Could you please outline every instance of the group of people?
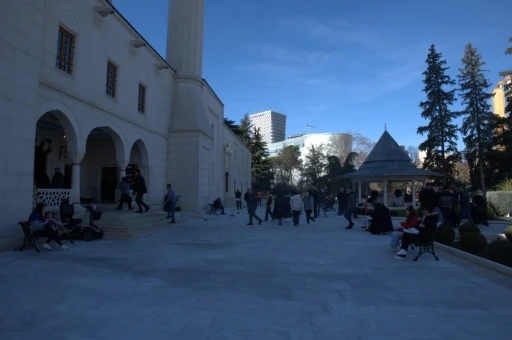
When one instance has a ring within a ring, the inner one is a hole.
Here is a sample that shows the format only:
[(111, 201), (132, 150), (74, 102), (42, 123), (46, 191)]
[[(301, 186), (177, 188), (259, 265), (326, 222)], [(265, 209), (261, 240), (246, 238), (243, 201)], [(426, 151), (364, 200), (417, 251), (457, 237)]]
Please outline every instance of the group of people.
[[(275, 199), (268, 191), (265, 196), (265, 215), (264, 219), (266, 222), (270, 218), (278, 221), (280, 226), (285, 219), (291, 218), (295, 227), (298, 227), (300, 223), (300, 217), (303, 211), (306, 219), (306, 227), (309, 227), (311, 222), (315, 222), (317, 217), (323, 212), (324, 216), (327, 217), (326, 208), (326, 199), (327, 195), (322, 191), (310, 190), (305, 190), (302, 195), (297, 192), (287, 193), (278, 193)], [(253, 225), (255, 219), (260, 225), (264, 220), (256, 215), (256, 211), (258, 204), (258, 194), (251, 189), (248, 189), (243, 198), (246, 204), (249, 215), (249, 221), (248, 225)], [(242, 205), (241, 200), (242, 196), (240, 191), (236, 190), (235, 197), (237, 204), (237, 210), (240, 210)]]
[(132, 196), (130, 195), (130, 191), (133, 191), (133, 195), (135, 195), (135, 201), (137, 205), (138, 209), (136, 212), (137, 213), (149, 212), (150, 208), (143, 200), (143, 195), (147, 193), (147, 188), (145, 180), (141, 173), (139, 169), (136, 169), (135, 172), (133, 185), (132, 186), (126, 177), (122, 177), (119, 187), (121, 194), (120, 200), (118, 205), (117, 210), (122, 210), (124, 204), (127, 204), (129, 210), (133, 210), (132, 203)]
[(55, 217), (51, 211), (44, 212), (45, 204), (39, 201), (29, 217), (30, 230), (31, 229), (35, 238), (43, 237), (47, 238), (42, 247), (49, 250), (53, 249), (52, 245), (53, 241), (60, 249), (65, 250), (69, 248), (67, 245), (62, 244), (61, 235), (69, 232), (69, 230), (65, 228), (65, 225), (59, 219)]

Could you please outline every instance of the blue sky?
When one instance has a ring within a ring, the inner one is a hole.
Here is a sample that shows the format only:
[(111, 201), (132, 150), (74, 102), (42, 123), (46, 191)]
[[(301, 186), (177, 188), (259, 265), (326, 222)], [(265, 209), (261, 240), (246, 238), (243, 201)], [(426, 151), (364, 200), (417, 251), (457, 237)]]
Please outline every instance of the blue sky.
[[(307, 123), (316, 126), (311, 132), (332, 132), (357, 131), (375, 140), (381, 136), (386, 122), (388, 130), (400, 144), (417, 146), (425, 138), (416, 134), (417, 127), (426, 123), (420, 116), (419, 102), (424, 100), (422, 79), (428, 47), (433, 43), (448, 61), (451, 75), (456, 75), (466, 43), (470, 42), (477, 46), (487, 64), (488, 78), (494, 83), (499, 80), (498, 71), (512, 68), (512, 58), (504, 55), (508, 37), (512, 35), (510, 20), (512, 0), (433, 0), (427, 1), (383, 0), (350, 1), (338, 0), (205, 0), (205, 29), (204, 76), (225, 104), (225, 116), (237, 121), (245, 114), (271, 109), (287, 114), (287, 134), (307, 133)], [(113, 2), (134, 27), (165, 57), (168, 0), (153, 0), (142, 2), (138, 0), (117, 0)]]

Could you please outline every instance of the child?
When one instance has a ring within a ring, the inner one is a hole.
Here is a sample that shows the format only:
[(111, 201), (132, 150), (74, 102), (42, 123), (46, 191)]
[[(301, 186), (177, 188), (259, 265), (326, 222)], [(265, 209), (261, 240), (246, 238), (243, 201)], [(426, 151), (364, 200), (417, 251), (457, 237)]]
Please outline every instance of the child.
[(59, 236), (60, 236), (64, 233), (69, 233), (69, 230), (65, 228), (63, 223), (57, 218), (55, 218), (53, 213), (49, 211), (45, 213), (46, 224), (47, 223), (51, 226), (53, 230), (57, 231)]

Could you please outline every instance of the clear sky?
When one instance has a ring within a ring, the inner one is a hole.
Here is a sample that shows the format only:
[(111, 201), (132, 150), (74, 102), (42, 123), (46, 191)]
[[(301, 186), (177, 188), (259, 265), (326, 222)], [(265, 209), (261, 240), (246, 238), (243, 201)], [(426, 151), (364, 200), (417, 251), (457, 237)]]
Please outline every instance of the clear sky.
[[(335, 0), (205, 0), (205, 29), (204, 76), (225, 104), (225, 117), (238, 121), (245, 114), (271, 109), (287, 114), (287, 135), (307, 132), (307, 124), (313, 125), (312, 133), (356, 131), (376, 140), (381, 136), (386, 122), (388, 130), (400, 144), (417, 146), (425, 138), (416, 134), (417, 127), (425, 122), (420, 116), (419, 102), (424, 100), (422, 79), (428, 47), (433, 43), (447, 60), (453, 75), (457, 74), (465, 44), (470, 42), (477, 46), (487, 64), (488, 77), (494, 85), (499, 79), (498, 72), (512, 67), (512, 58), (504, 55), (511, 33), (512, 0), (373, 0), (359, 1)], [(168, 0), (113, 0), (116, 7), (161, 54), (165, 57), (168, 7)]]

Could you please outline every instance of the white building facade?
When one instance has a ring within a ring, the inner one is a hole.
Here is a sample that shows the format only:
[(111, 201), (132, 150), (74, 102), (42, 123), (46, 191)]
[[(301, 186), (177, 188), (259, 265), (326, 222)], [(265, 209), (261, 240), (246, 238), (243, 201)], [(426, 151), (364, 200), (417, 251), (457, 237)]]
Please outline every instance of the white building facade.
[[(36, 200), (42, 201), (51, 209), (57, 209), (62, 198), (67, 197), (78, 206), (86, 197), (104, 202), (115, 202), (115, 191), (120, 178), (132, 176), (134, 169), (140, 169), (148, 188), (147, 203), (161, 205), (169, 182), (181, 198), (180, 205), (184, 212), (200, 214), (218, 196), (229, 204), (234, 202), (235, 189), (245, 190), (250, 184), (251, 153), (223, 123), (224, 105), (202, 76), (204, 0), (170, 0), (167, 54), (164, 60), (115, 8), (111, 2), (104, 0), (25, 0), (1, 2), (0, 26), (4, 32), (0, 38), (0, 138), (3, 144), (0, 160), (0, 205), (4, 212), (0, 220), (0, 240), (21, 235), (16, 223), (27, 219)], [(57, 189), (51, 187), (51, 180), (57, 167), (64, 173), (65, 183)]]
[[(304, 162), (310, 150), (311, 146), (318, 147), (322, 146), (326, 149), (333, 138), (338, 136), (342, 137), (347, 135), (343, 133), (319, 133), (315, 134), (302, 134), (289, 136), (286, 140), (279, 142), (266, 145), (270, 157), (274, 157), (278, 155), (281, 150), (285, 147), (291, 145), (299, 147), (299, 158)], [(346, 148), (351, 151), (351, 145)], [(347, 138), (347, 142), (351, 140), (351, 138)]]
[(279, 142), (284, 140), (286, 135), (286, 115), (270, 110), (271, 111), (266, 111), (249, 115), (250, 122), (252, 127), (259, 129), (263, 139), (265, 143), (269, 144)]

